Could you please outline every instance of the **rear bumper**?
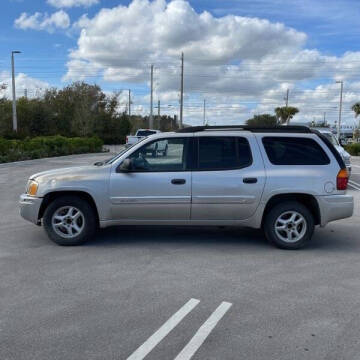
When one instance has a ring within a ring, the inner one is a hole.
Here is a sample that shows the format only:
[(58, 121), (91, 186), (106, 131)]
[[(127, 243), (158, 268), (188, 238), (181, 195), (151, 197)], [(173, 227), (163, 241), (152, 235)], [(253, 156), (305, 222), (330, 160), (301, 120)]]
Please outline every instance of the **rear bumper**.
[(23, 193), (20, 197), (20, 203), (19, 201), (20, 209), (20, 215), (26, 220), (38, 225), (40, 224), (40, 222), (38, 218), (40, 207), (43, 200), (44, 199), (40, 198), (29, 196)]
[(321, 226), (325, 226), (329, 222), (350, 217), (353, 215), (354, 205), (354, 201), (353, 196), (349, 195), (331, 195), (327, 196), (318, 196), (317, 198), (320, 210), (321, 220)]

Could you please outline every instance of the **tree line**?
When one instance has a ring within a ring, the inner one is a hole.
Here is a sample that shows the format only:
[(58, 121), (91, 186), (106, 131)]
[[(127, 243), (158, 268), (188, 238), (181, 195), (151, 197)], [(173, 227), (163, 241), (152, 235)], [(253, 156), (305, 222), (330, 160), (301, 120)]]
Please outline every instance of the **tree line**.
[[(24, 139), (28, 137), (58, 135), (69, 137), (87, 137), (96, 136), (109, 144), (123, 143), (127, 135), (138, 128), (148, 127), (149, 118), (136, 115), (130, 116), (124, 112), (119, 112), (119, 92), (108, 96), (104, 93), (98, 85), (91, 85), (84, 82), (75, 82), (61, 89), (48, 89), (42, 97), (29, 99), (21, 96), (17, 101), (18, 132), (14, 133), (12, 129), (12, 101), (5, 98), (0, 99), (0, 137)], [(177, 127), (175, 119), (168, 116), (155, 117), (154, 122), (157, 128), (163, 131), (170, 131)]]

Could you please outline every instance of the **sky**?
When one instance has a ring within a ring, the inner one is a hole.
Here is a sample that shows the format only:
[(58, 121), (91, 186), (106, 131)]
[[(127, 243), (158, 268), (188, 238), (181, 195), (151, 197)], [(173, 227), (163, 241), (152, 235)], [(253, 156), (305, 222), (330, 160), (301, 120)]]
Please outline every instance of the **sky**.
[(179, 114), (180, 56), (183, 51), (185, 59), (185, 78), (184, 123), (196, 125), (203, 123), (203, 105), (206, 100), (206, 121), (210, 124), (239, 124), (256, 114), (273, 113), (275, 107), (285, 105), (284, 96), (289, 88), (289, 105), (298, 107), (301, 111), (293, 120), (297, 122), (320, 121), (325, 117), (329, 123), (337, 122), (339, 109), (340, 80), (344, 82), (344, 95), (343, 122), (349, 125), (357, 123), (350, 106), (360, 99), (360, 23), (358, 19), (360, 4), (359, 0), (174, 0), (170, 1), (160, 0), (1, 0), (0, 29), (0, 83), (8, 84), (8, 88), (0, 93), (0, 97), (11, 95), (11, 71), (10, 52), (18, 49), (22, 54), (15, 54), (17, 96), (40, 97), (48, 87), (61, 88), (76, 80), (99, 84), (106, 93), (118, 92), (122, 111), (127, 107), (127, 89), (131, 89), (133, 113), (149, 115), (149, 94), (150, 66), (154, 64), (154, 104), (156, 114), (159, 99), (161, 114)]

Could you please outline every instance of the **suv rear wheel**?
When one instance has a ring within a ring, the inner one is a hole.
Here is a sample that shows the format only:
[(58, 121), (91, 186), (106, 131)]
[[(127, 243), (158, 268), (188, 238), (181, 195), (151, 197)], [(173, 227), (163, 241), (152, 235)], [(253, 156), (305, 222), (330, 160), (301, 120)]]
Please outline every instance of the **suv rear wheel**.
[(79, 245), (90, 239), (95, 233), (97, 226), (97, 220), (94, 212), (88, 201), (76, 196), (64, 196), (56, 199), (48, 205), (44, 213), (43, 220), (44, 228), (50, 239), (59, 245), (70, 246)]
[(307, 207), (300, 203), (295, 201), (289, 201), (275, 205), (266, 216), (264, 223), (264, 229), (266, 237), (270, 242), (283, 249), (299, 249), (308, 243), (313, 235), (314, 227), (314, 217)]

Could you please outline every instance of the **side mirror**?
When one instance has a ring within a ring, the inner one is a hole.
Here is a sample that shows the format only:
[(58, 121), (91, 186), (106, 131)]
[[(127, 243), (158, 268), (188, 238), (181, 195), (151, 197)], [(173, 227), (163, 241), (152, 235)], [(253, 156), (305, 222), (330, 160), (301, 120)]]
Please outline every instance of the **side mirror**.
[(118, 172), (130, 172), (132, 169), (132, 160), (128, 158), (126, 159), (122, 162), (118, 168)]

